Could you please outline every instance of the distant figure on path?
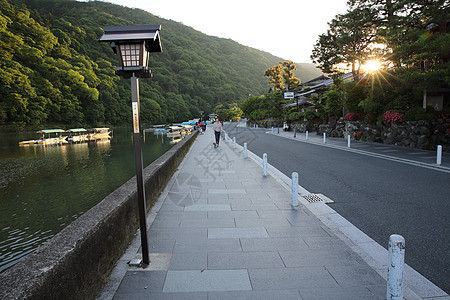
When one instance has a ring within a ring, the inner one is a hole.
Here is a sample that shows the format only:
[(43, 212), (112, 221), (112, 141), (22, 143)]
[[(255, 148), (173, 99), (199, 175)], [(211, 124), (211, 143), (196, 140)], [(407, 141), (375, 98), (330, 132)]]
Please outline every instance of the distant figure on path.
[(203, 130), (204, 132), (203, 127), (203, 123), (202, 119), (200, 119), (197, 125), (199, 129), (201, 135), (202, 133), (203, 135)]
[(222, 125), (217, 116), (215, 117), (215, 121), (213, 125), (213, 129), (215, 136), (215, 143), (213, 143), (213, 144), (216, 149), (219, 145), (220, 137), (221, 132), (224, 132)]

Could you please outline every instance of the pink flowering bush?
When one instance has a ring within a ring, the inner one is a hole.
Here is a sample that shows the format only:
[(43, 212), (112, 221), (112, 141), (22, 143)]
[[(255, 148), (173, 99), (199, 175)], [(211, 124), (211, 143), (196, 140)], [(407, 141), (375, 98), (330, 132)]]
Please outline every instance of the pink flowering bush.
[(354, 139), (356, 140), (360, 140), (363, 134), (363, 132), (359, 131), (354, 134)]
[(446, 134), (450, 134), (450, 114), (443, 114), (438, 117), (441, 118), (443, 120), (443, 124), (446, 129)]
[(390, 126), (393, 123), (398, 124), (404, 121), (404, 114), (398, 112), (394, 110), (389, 110), (384, 113), (382, 119), (383, 123)]
[(344, 116), (344, 120), (349, 121), (356, 121), (360, 120), (360, 119), (362, 115), (362, 113), (347, 113), (345, 117)]

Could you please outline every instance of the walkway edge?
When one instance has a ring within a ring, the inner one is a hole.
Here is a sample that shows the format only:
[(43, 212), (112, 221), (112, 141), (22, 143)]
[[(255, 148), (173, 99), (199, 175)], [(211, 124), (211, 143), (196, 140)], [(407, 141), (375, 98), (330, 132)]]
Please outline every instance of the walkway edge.
[[(324, 203), (310, 203), (302, 197), (299, 197), (299, 201), (315, 216), (364, 260), (370, 266), (381, 276), (386, 280), (387, 278), (387, 269), (388, 251), (383, 247), (339, 214), (328, 205)], [(404, 273), (404, 297), (407, 299), (427, 299), (432, 298), (449, 299), (449, 295), (407, 264), (405, 264)], [(291, 189), (291, 179), (287, 176), (268, 163), (268, 173), (284, 187), (290, 191)], [(247, 149), (248, 157), (262, 167), (262, 158)], [(304, 195), (311, 194), (306, 189), (299, 185), (299, 195)], [(236, 144), (237, 148), (243, 151), (243, 146)], [(322, 199), (325, 196), (321, 195)]]
[[(124, 253), (117, 262), (113, 270), (109, 276), (108, 281), (97, 296), (96, 300), (109, 300), (113, 299), (125, 274), (129, 269), (128, 263), (135, 258), (141, 258), (141, 254), (139, 252), (141, 240), (140, 229), (137, 229), (134, 238)], [(157, 198), (157, 200), (153, 205), (147, 215), (146, 221), (147, 223), (147, 230), (149, 230), (152, 225), (172, 186), (176, 180), (176, 176), (183, 165), (186, 159), (183, 158), (178, 167), (169, 180), (161, 193)], [(184, 156), (185, 158), (192, 149), (192, 144)], [(150, 255), (152, 254), (152, 249), (149, 249)]]

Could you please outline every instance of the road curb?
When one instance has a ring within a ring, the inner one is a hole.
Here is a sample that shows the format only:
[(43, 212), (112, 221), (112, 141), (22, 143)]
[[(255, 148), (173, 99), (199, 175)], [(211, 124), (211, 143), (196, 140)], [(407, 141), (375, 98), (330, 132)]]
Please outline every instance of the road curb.
[(359, 149), (350, 148), (342, 146), (330, 144), (323, 143), (310, 140), (304, 140), (281, 134), (277, 134), (267, 131), (265, 133), (300, 142), (320, 146), (336, 149), (340, 150), (354, 153), (374, 157), (384, 159), (392, 161), (401, 162), (406, 164), (424, 167), (426, 168), (444, 172), (446, 173), (450, 173), (450, 168), (444, 166), (416, 161), (382, 154), (367, 151)]
[[(388, 267), (387, 263), (388, 259), (388, 251), (383, 247), (339, 214), (324, 202), (312, 203), (299, 196), (299, 201), (303, 205), (326, 226), (338, 237), (350, 247), (354, 251), (371, 267), (381, 276), (386, 280)], [(405, 264), (404, 271), (404, 295), (405, 299), (450, 299), (449, 295), (407, 264)], [(287, 190), (291, 191), (291, 179), (280, 171), (268, 163), (267, 165), (268, 173)], [(248, 157), (262, 167), (263, 163), (261, 158), (247, 149)], [(301, 197), (311, 193), (299, 185), (298, 190)], [(236, 144), (236, 147), (243, 152), (243, 146)], [(333, 200), (321, 194), (321, 198), (325, 198), (332, 202)], [(318, 143), (314, 143), (322, 146), (326, 146)]]

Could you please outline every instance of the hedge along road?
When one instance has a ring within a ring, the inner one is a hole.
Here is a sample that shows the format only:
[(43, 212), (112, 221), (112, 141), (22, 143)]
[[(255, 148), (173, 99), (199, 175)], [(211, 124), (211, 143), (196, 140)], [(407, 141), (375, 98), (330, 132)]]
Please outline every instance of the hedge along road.
[(260, 157), (267, 152), (269, 163), (290, 178), (293, 171), (299, 173), (299, 184), (312, 193), (321, 193), (335, 201), (330, 207), (384, 247), (387, 248), (389, 236), (394, 233), (404, 236), (406, 243), (406, 263), (412, 267), (446, 292), (450, 294), (450, 282), (447, 277), (450, 266), (450, 252), (447, 248), (450, 244), (450, 236), (448, 219), (450, 214), (450, 173), (359, 154), (297, 141), (265, 133), (268, 129), (252, 129), (245, 127), (237, 127), (235, 122), (224, 126), (230, 137), (236, 137), (236, 141), (241, 145), (246, 141), (249, 150)]

